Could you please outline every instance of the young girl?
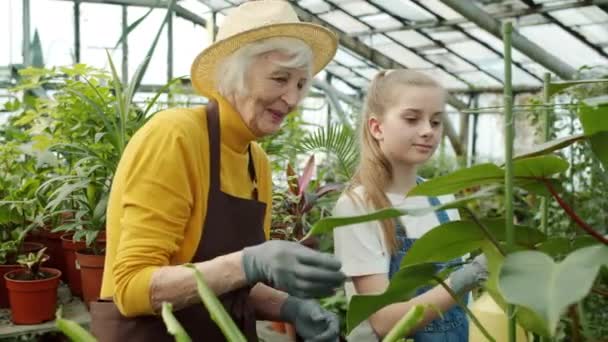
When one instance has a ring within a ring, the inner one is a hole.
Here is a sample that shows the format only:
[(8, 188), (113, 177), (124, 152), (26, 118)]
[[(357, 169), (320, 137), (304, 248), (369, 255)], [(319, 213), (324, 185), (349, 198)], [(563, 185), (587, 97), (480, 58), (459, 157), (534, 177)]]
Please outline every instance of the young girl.
[[(422, 179), (416, 176), (417, 167), (432, 156), (441, 139), (446, 93), (440, 84), (424, 74), (408, 70), (381, 71), (371, 83), (360, 124), (360, 163), (352, 181), (338, 201), (334, 210), (334, 216), (347, 216), (360, 215), (391, 206), (424, 207), (448, 201), (454, 196), (432, 197), (406, 197), (407, 193)], [(349, 277), (344, 286), (348, 300), (355, 294), (377, 294), (385, 291), (393, 274), (398, 271), (401, 260), (414, 241), (428, 231), (441, 223), (459, 219), (458, 211), (448, 210), (417, 217), (404, 216), (398, 219), (372, 222), (342, 227), (334, 231), (335, 253), (342, 263), (344, 273)], [(468, 340), (468, 324), (466, 315), (444, 288), (439, 285), (432, 288), (421, 289), (417, 296), (406, 302), (389, 305), (376, 312), (349, 335), (348, 341), (379, 341), (414, 304), (431, 303), (444, 313), (442, 320), (434, 310), (426, 310), (424, 319), (417, 327), (413, 336), (415, 341), (446, 341), (463, 342)], [(487, 277), (485, 258), (481, 257), (453, 272), (447, 283), (458, 295), (463, 295)]]

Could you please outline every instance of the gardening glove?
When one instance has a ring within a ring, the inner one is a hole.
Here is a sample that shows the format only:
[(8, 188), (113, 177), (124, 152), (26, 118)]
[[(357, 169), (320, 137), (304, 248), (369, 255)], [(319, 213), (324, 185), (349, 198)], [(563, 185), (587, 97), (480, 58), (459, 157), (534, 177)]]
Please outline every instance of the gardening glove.
[(341, 263), (332, 255), (319, 252), (303, 246), (298, 243), (279, 240), (271, 240), (255, 246), (244, 248), (242, 262), (247, 281), (251, 285), (261, 282), (295, 296), (303, 298), (322, 297), (333, 294), (333, 290), (343, 284), (346, 276), (340, 271)]
[(459, 269), (452, 273), (449, 278), (449, 283), (450, 287), (456, 294), (461, 295), (473, 289), (488, 278), (487, 259), (483, 253), (474, 258), (472, 262), (464, 265)]
[(282, 320), (289, 322), (295, 326), (296, 332), (306, 342), (334, 342), (338, 341), (340, 330), (339, 317), (333, 313), (322, 308), (318, 302), (314, 300), (303, 300), (292, 296), (288, 296), (281, 308), (280, 315)]

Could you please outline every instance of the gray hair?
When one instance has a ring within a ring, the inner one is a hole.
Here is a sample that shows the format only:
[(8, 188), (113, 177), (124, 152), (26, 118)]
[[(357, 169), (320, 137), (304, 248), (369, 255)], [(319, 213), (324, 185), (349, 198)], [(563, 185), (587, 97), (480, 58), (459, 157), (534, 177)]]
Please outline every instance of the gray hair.
[(247, 90), (245, 84), (245, 79), (246, 71), (252, 63), (254, 59), (263, 54), (273, 51), (281, 51), (293, 57), (290, 60), (277, 62), (277, 65), (288, 68), (306, 68), (308, 71), (308, 78), (307, 82), (303, 88), (302, 93), (306, 93), (312, 83), (312, 68), (313, 54), (311, 48), (305, 43), (299, 39), (286, 37), (274, 37), (250, 43), (237, 50), (223, 61), (218, 67), (216, 71), (217, 89), (220, 94), (225, 97), (236, 94), (243, 95), (247, 95)]

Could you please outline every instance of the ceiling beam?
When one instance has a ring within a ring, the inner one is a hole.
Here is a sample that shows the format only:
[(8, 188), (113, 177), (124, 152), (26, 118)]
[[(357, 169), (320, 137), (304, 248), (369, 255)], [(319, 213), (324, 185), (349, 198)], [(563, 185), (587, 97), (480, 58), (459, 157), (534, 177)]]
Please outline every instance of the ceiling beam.
[[(574, 68), (558, 59), (557, 57), (549, 53), (544, 49), (526, 38), (513, 29), (512, 36), (513, 47), (517, 49), (522, 53), (563, 79), (572, 79), (576, 72)], [(469, 1), (453, 0), (441, 0), (442, 3), (448, 6), (483, 29), (502, 40), (501, 29), (501, 23), (496, 19)]]
[[(79, 3), (94, 3), (103, 4), (122, 5), (143, 7), (152, 8), (162, 8), (166, 9), (168, 6), (168, 1), (164, 0), (80, 0)], [(190, 21), (194, 23), (202, 26), (206, 26), (206, 20), (178, 4), (174, 5), (174, 11), (177, 16)], [(63, 0), (66, 1), (74, 2), (74, 0)]]
[[(569, 9), (603, 5), (608, 6), (608, 0), (586, 0), (578, 2), (554, 5), (548, 5), (538, 6), (534, 8), (527, 8), (501, 12), (497, 13), (491, 13), (491, 16), (497, 19), (513, 18), (517, 18), (531, 15), (548, 13), (563, 10)], [(432, 20), (416, 21), (411, 24), (398, 27), (382, 29), (377, 29), (369, 31), (359, 32), (353, 33), (348, 35), (355, 37), (358, 36), (366, 36), (376, 34), (420, 29), (450, 27), (465, 24), (471, 22), (465, 18), (457, 18), (459, 19), (445, 20)]]

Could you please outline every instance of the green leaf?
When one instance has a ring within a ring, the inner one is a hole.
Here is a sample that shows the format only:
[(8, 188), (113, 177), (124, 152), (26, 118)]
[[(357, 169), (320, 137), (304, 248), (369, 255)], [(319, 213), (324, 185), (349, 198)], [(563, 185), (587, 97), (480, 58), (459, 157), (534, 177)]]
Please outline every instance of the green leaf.
[(600, 132), (595, 134), (590, 138), (591, 148), (594, 153), (598, 158), (606, 170), (608, 170), (608, 132)]
[[(436, 196), (454, 193), (469, 188), (493, 183), (504, 184), (504, 169), (491, 163), (477, 165), (464, 169), (458, 170), (447, 175), (428, 180), (418, 185), (407, 194), (410, 196), (416, 196), (421, 195), (432, 196)], [(539, 156), (514, 160), (513, 164), (515, 185), (531, 190), (540, 191), (536, 185), (539, 180), (547, 179), (551, 175), (565, 171), (569, 165), (566, 161), (559, 157), (554, 155)]]
[(513, 158), (518, 159), (527, 158), (544, 155), (565, 148), (578, 141), (582, 140), (586, 138), (586, 136), (584, 133), (568, 136), (554, 140), (535, 146), (530, 150), (524, 153), (518, 155)]
[(539, 251), (549, 255), (554, 258), (560, 258), (578, 249), (598, 244), (598, 241), (594, 238), (587, 235), (577, 237), (573, 240), (563, 237), (554, 237), (545, 241), (540, 243), (536, 248)]
[[(129, 33), (131, 33), (154, 9), (154, 7), (151, 7), (144, 15), (136, 20), (128, 26), (115, 45), (113, 49), (114, 50), (126, 39), (127, 39)], [(160, 4), (160, 0), (157, 0), (156, 4)]]
[[(502, 256), (496, 247), (492, 244), (488, 242), (484, 242), (482, 246), (483, 253), (486, 255), (488, 262), (489, 276), (484, 287), (492, 297), (497, 304), (506, 312), (507, 304), (504, 298), (498, 289), (499, 275), (499, 271), (504, 261), (504, 256)], [(534, 312), (526, 307), (516, 306), (516, 317), (519, 324), (526, 330), (535, 332), (542, 336), (550, 336), (541, 318)]]
[(220, 328), (227, 340), (233, 342), (246, 342), (245, 338), (230, 316), (226, 311), (222, 303), (218, 299), (211, 289), (205, 284), (201, 272), (196, 269), (194, 265), (190, 264), (185, 265), (193, 269), (197, 283), (197, 287), (200, 298), (207, 309), (211, 317)]
[(406, 301), (415, 295), (415, 291), (423, 285), (437, 284), (433, 278), (437, 272), (436, 268), (434, 264), (420, 264), (400, 269), (392, 278), (387, 289), (384, 293), (377, 295), (354, 295), (351, 299), (347, 313), (347, 333), (349, 333), (362, 322), (378, 310), (386, 306), (394, 303)]
[(421, 216), (437, 210), (456, 208), (461, 207), (470, 201), (488, 197), (493, 194), (494, 188), (489, 188), (477, 192), (469, 196), (459, 198), (453, 201), (436, 206), (409, 208), (402, 207), (398, 208), (389, 208), (373, 212), (369, 214), (347, 217), (338, 217), (336, 216), (324, 218), (316, 222), (306, 236), (301, 240), (306, 240), (312, 236), (326, 234), (331, 232), (337, 227), (372, 221), (379, 220), (388, 219), (405, 215)]
[[(480, 248), (484, 243), (489, 241), (480, 227), (474, 221), (452, 221), (436, 227), (429, 231), (416, 241), (401, 262), (401, 267), (430, 262), (445, 262), (464, 255)], [(514, 227), (515, 231), (516, 244), (523, 246), (533, 246), (544, 240), (545, 236), (539, 230), (528, 227), (518, 225)], [(481, 223), (488, 229), (490, 234), (498, 241), (506, 241), (505, 224), (505, 218), (495, 219), (481, 220)]]
[(601, 103), (594, 105), (590, 105), (585, 102), (579, 103), (579, 108), (578, 115), (586, 135), (591, 136), (597, 133), (602, 132), (608, 132), (608, 103)]
[(176, 342), (190, 342), (191, 339), (183, 327), (180, 323), (175, 317), (172, 312), (172, 307), (171, 303), (163, 302), (161, 315), (168, 332), (174, 337)]
[(88, 331), (78, 324), (76, 322), (62, 318), (62, 308), (60, 307), (56, 313), (55, 326), (72, 341), (85, 342), (95, 342), (97, 341), (95, 337), (91, 335)]
[(550, 334), (554, 335), (561, 315), (568, 306), (583, 299), (589, 292), (601, 266), (608, 264), (608, 246), (598, 245), (576, 250), (559, 263), (555, 263), (551, 257), (543, 253), (535, 251), (516, 252), (507, 256), (500, 270), (499, 279), (499, 287), (506, 300), (510, 303), (521, 305), (531, 309), (542, 318)]

